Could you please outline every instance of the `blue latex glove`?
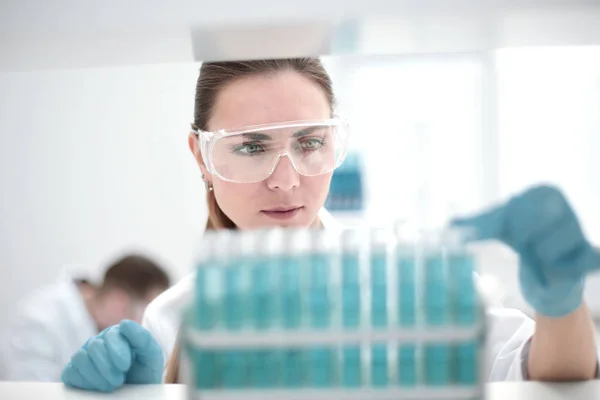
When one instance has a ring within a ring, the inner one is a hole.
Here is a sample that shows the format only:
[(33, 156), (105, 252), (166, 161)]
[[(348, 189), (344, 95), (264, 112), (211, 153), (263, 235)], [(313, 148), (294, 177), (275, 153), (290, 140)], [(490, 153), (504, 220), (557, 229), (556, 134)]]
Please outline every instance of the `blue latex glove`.
[(539, 314), (551, 317), (562, 317), (574, 311), (582, 304), (584, 280), (587, 273), (600, 267), (600, 255), (585, 238), (573, 209), (559, 190), (549, 186), (538, 186), (512, 198), (505, 204), (474, 217), (454, 220), (451, 225), (471, 228), (474, 240), (496, 239), (506, 244), (519, 254), (519, 277), (521, 289), (525, 299)]
[(115, 325), (106, 329), (96, 336), (89, 339), (74, 355), (63, 371), (61, 378), (65, 385), (82, 389), (109, 392), (113, 391), (126, 383), (137, 384), (144, 384), (161, 383), (163, 370), (163, 356), (161, 348), (149, 332), (134, 321), (124, 320), (119, 325)]

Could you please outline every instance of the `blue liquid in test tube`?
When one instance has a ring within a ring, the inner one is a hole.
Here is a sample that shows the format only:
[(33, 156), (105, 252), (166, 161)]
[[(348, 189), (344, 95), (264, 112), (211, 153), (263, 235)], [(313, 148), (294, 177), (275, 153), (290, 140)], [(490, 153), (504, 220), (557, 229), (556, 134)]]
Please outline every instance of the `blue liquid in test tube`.
[(238, 264), (243, 260), (234, 260), (228, 267), (224, 268), (225, 280), (224, 313), (223, 311), (225, 327), (230, 330), (236, 330), (241, 328), (244, 320), (246, 300), (245, 297), (246, 292), (245, 271), (242, 265)]
[(357, 328), (361, 322), (361, 294), (360, 271), (360, 256), (361, 236), (358, 230), (348, 230), (344, 232), (342, 241), (341, 272), (342, 278), (341, 297), (342, 305), (341, 309), (342, 315), (342, 324), (344, 328)]
[(251, 271), (252, 291), (252, 320), (253, 324), (256, 329), (267, 329), (273, 324), (274, 314), (274, 307), (272, 273), (268, 260), (264, 259), (262, 260), (258, 259)]
[(200, 260), (197, 270), (195, 286), (195, 305), (197, 326), (199, 330), (211, 330), (215, 328), (220, 314), (221, 291), (220, 284), (220, 263), (224, 262), (225, 257), (221, 250), (223, 247), (223, 238), (229, 238), (225, 236), (219, 236), (220, 240), (217, 240), (217, 235), (207, 234), (203, 239), (199, 256)]
[(413, 387), (417, 384), (417, 363), (416, 354), (417, 346), (413, 344), (406, 344), (404, 345), (400, 345), (398, 351), (398, 364), (397, 362), (398, 381), (400, 386)]
[(250, 382), (252, 387), (259, 388), (272, 388), (280, 385), (281, 379), (281, 366), (282, 360), (281, 358), (282, 352), (269, 349), (259, 349), (250, 352)]
[(446, 281), (445, 264), (441, 254), (438, 255), (434, 254), (428, 256), (425, 263), (425, 288), (424, 293), (425, 299), (425, 316), (427, 324), (433, 326), (441, 326), (449, 323), (448, 290), (448, 282)]
[(332, 297), (330, 291), (332, 284), (332, 278), (331, 273), (334, 259), (333, 256), (334, 247), (333, 240), (336, 238), (331, 233), (323, 230), (315, 232), (313, 238), (312, 255), (309, 256), (308, 275), (309, 275), (308, 294), (308, 309), (310, 317), (310, 326), (313, 328), (326, 328), (330, 326), (332, 317), (333, 310)]
[(258, 254), (254, 255), (251, 260), (251, 286), (252, 296), (251, 300), (252, 306), (252, 322), (254, 327), (259, 330), (273, 328), (276, 323), (276, 313), (280, 304), (280, 296), (278, 283), (280, 271), (280, 262), (281, 258), (283, 233), (280, 228), (272, 228), (258, 234), (257, 242), (260, 246)]
[(474, 280), (474, 262), (473, 257), (465, 253), (454, 253), (449, 256), (449, 275), (453, 292), (453, 297), (455, 304), (452, 305), (453, 316), (454, 322), (460, 325), (471, 325), (477, 322), (478, 317), (477, 298), (477, 293)]
[(416, 323), (416, 285), (415, 274), (416, 262), (413, 254), (399, 250), (397, 261), (398, 273), (398, 319), (401, 326), (408, 327), (414, 327)]
[(454, 351), (455, 362), (453, 367), (454, 371), (454, 380), (459, 385), (466, 385), (468, 386), (478, 384), (478, 372), (479, 368), (478, 357), (479, 344), (475, 341), (470, 342), (464, 342), (455, 346)]
[(387, 325), (387, 288), (386, 284), (387, 280), (386, 272), (387, 256), (385, 250), (376, 248), (371, 256), (371, 323), (373, 327), (383, 327)]
[(223, 352), (220, 357), (221, 361), (222, 386), (225, 388), (235, 389), (244, 387), (247, 385), (246, 376), (246, 355), (244, 351), (240, 349), (234, 349), (232, 350)]
[(371, 232), (370, 244), (371, 250), (370, 258), (371, 306), (371, 325), (377, 328), (386, 326), (388, 322), (387, 289), (387, 264), (388, 246), (391, 238), (387, 229), (373, 229)]
[[(425, 294), (425, 307), (426, 321), (429, 326), (440, 327), (449, 323), (448, 285), (449, 283), (446, 278), (446, 261), (441, 253), (433, 252), (427, 255), (425, 262)], [(425, 380), (426, 384), (434, 386), (442, 386), (450, 384), (450, 363), (451, 349), (449, 345), (445, 344), (429, 344), (424, 347), (425, 369)]]
[(248, 267), (252, 267), (251, 259), (255, 255), (256, 235), (246, 233), (234, 235), (232, 240), (229, 244), (226, 249), (228, 253), (224, 268), (225, 291), (224, 296), (224, 306), (223, 315), (225, 328), (229, 330), (238, 330), (248, 321), (248, 302), (251, 298), (249, 297), (250, 279), (248, 271)]
[[(398, 286), (398, 317), (399, 325), (410, 330), (416, 326), (416, 315), (417, 311), (416, 294), (416, 255), (413, 249), (400, 246), (397, 248), (396, 259)], [(397, 378), (400, 386), (409, 387), (414, 387), (417, 383), (417, 346), (414, 344), (402, 344), (398, 346), (397, 361)]]
[(298, 349), (290, 349), (282, 352), (283, 371), (282, 382), (284, 387), (293, 388), (299, 388), (305, 386), (306, 382), (306, 375), (307, 367), (306, 369), (305, 351)]
[(342, 350), (342, 385), (347, 388), (358, 387), (362, 385), (362, 373), (361, 350), (358, 345), (347, 345)]
[(194, 377), (197, 387), (201, 389), (211, 389), (215, 388), (219, 385), (218, 376), (217, 353), (213, 351), (194, 349), (189, 349), (190, 358), (194, 364), (193, 370), (195, 371)]
[(371, 353), (371, 385), (375, 387), (384, 387), (388, 385), (388, 373), (387, 350), (387, 346), (384, 344), (377, 344), (372, 346)]
[(450, 372), (450, 346), (446, 344), (429, 344), (424, 348), (425, 356), (425, 381), (427, 385), (434, 386), (445, 386), (449, 385), (451, 381)]
[(283, 327), (287, 329), (297, 329), (301, 326), (302, 316), (302, 284), (301, 280), (302, 276), (301, 271), (302, 266), (301, 257), (289, 256), (282, 258), (281, 273), (281, 284), (282, 306), (281, 314)]
[(334, 359), (335, 355), (333, 350), (324, 346), (317, 346), (307, 350), (308, 365), (309, 383), (310, 386), (322, 388), (327, 387), (332, 387), (335, 383)]

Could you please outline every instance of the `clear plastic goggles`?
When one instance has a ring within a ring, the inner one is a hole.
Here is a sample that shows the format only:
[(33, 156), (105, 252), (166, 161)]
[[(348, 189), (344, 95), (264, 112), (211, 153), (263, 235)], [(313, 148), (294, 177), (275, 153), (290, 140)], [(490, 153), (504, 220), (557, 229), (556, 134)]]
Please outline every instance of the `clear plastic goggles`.
[(299, 121), (284, 123), (257, 125), (234, 131), (222, 130), (211, 132), (196, 130), (202, 155), (209, 172), (226, 181), (241, 183), (253, 183), (262, 181), (271, 175), (283, 157), (287, 157), (297, 172), (305, 176), (315, 176), (329, 173), (339, 166), (345, 158), (349, 131), (347, 123), (336, 117), (328, 120), (314, 121)]

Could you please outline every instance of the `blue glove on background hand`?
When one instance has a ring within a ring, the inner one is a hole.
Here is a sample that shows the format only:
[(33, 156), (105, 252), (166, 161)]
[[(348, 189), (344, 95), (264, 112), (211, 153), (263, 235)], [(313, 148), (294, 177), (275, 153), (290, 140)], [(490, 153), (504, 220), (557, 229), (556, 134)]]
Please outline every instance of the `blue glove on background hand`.
[(562, 317), (574, 311), (582, 304), (584, 280), (587, 273), (600, 268), (600, 255), (585, 238), (573, 209), (559, 190), (549, 186), (536, 186), (512, 198), (505, 204), (471, 218), (457, 219), (451, 222), (453, 226), (468, 227), (473, 230), (473, 240), (481, 240), (496, 239), (511, 247), (519, 256), (519, 277), (521, 289), (525, 299), (539, 314), (551, 317)]
[(111, 392), (126, 383), (137, 384), (146, 384), (161, 383), (163, 370), (164, 360), (161, 348), (149, 332), (134, 321), (124, 320), (119, 325), (115, 325), (106, 329), (96, 336), (89, 339), (74, 355), (63, 371), (61, 378), (65, 385), (87, 390), (94, 390), (104, 392)]

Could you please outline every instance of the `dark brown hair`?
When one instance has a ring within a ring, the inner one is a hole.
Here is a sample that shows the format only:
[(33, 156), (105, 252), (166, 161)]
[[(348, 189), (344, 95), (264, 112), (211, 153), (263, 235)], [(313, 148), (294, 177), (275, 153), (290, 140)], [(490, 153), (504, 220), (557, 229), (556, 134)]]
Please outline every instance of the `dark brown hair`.
[[(298, 73), (315, 83), (323, 90), (332, 112), (335, 105), (335, 99), (331, 80), (327, 72), (318, 58), (295, 58), (291, 59), (278, 59), (224, 62), (207, 62), (202, 64), (196, 87), (193, 129), (209, 130), (208, 125), (219, 95), (226, 86), (237, 80), (253, 76), (289, 71)], [(208, 219), (206, 226), (206, 230), (219, 229), (237, 229), (235, 223), (228, 218), (218, 205), (213, 191), (207, 191)], [(179, 358), (180, 346), (177, 342), (168, 361), (165, 379), (165, 383), (178, 383)]]
[(145, 300), (154, 290), (159, 289), (166, 290), (170, 285), (170, 281), (168, 276), (165, 271), (158, 266), (155, 262), (146, 257), (136, 254), (130, 254), (119, 259), (110, 266), (105, 273), (103, 282), (99, 289), (99, 295), (116, 288), (123, 290), (136, 299)]

